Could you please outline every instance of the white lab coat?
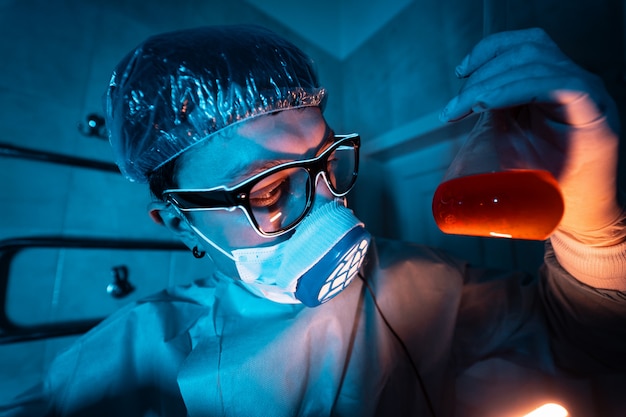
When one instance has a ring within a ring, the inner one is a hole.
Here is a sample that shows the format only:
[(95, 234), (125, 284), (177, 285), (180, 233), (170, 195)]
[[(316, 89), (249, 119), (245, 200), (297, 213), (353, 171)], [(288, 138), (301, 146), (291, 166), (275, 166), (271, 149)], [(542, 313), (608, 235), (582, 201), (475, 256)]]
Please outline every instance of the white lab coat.
[[(214, 276), (191, 285), (167, 290), (118, 311), (80, 339), (52, 364), (47, 380), (0, 410), (1, 416), (287, 416), (429, 416), (418, 378), (401, 344), (385, 324), (362, 280), (358, 279), (332, 301), (315, 308), (278, 304), (253, 296), (233, 280)], [(580, 378), (572, 373), (580, 371), (594, 380), (606, 376), (623, 381), (626, 370), (626, 343), (616, 338), (626, 330), (626, 298), (619, 292), (594, 290), (576, 281), (559, 266), (549, 244), (540, 280), (518, 273), (476, 270), (446, 255), (421, 246), (385, 240), (374, 240), (362, 272), (374, 291), (383, 314), (406, 347), (418, 369), (438, 416), (488, 416), (474, 406), (487, 404), (489, 398), (460, 401), (455, 389), (464, 372), (487, 358), (499, 358), (524, 369), (529, 365), (541, 370), (541, 375), (557, 375), (557, 380)], [(524, 397), (524, 388), (510, 393), (512, 399)], [(481, 391), (479, 386), (465, 386), (464, 392)]]

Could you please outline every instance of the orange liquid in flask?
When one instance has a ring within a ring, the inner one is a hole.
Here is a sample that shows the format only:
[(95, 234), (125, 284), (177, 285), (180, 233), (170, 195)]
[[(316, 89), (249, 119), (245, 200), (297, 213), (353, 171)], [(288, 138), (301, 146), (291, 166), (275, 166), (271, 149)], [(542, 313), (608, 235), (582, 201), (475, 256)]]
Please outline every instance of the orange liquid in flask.
[(499, 172), (472, 175), (452, 179), (439, 185), (434, 195), (432, 207), (434, 218), (439, 228), (445, 233), (475, 236), (500, 237), (534, 240), (546, 240), (557, 226), (563, 215), (564, 205), (558, 184), (549, 172), (541, 170), (508, 170)]

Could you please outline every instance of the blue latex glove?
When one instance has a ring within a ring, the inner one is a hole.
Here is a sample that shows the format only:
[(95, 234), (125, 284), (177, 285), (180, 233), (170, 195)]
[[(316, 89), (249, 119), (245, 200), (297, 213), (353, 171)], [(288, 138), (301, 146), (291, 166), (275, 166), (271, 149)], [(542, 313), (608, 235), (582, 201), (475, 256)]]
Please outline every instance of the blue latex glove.
[(571, 61), (555, 44), (543, 30), (537, 28), (492, 34), (479, 42), (456, 69), (457, 76), (467, 80), (457, 95), (447, 104), (439, 117), (444, 121), (459, 120), (471, 114), (497, 109), (514, 108), (517, 121), (531, 141), (543, 141), (545, 168), (551, 171), (560, 184), (565, 202), (565, 211), (559, 229), (584, 243), (594, 245), (610, 245), (623, 241), (625, 233), (621, 226), (622, 210), (617, 201), (616, 176), (617, 172), (619, 120), (616, 107), (599, 77), (586, 71)]

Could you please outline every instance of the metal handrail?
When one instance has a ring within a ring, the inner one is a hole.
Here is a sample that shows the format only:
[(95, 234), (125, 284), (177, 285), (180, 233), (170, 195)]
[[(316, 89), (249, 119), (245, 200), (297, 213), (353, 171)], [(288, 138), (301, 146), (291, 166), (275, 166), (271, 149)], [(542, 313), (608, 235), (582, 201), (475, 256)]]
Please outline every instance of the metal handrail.
[(83, 168), (94, 169), (107, 172), (121, 173), (116, 164), (85, 158), (77, 157), (50, 152), (21, 147), (5, 143), (0, 143), (0, 156), (32, 160), (52, 163)]
[(0, 241), (0, 345), (5, 344), (71, 335), (83, 334), (104, 319), (66, 321), (57, 323), (27, 326), (22, 326), (12, 321), (8, 315), (6, 305), (11, 263), (17, 254), (26, 249), (39, 248), (66, 248), (148, 250), (188, 250), (185, 246), (178, 242), (134, 239), (121, 239), (90, 237), (42, 236), (11, 238)]

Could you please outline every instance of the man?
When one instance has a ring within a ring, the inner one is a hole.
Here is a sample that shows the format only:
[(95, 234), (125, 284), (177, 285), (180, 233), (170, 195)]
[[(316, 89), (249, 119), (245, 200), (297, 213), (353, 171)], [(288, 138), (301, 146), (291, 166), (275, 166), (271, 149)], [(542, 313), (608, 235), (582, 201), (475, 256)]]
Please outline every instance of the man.
[(554, 378), (575, 373), (592, 379), (625, 374), (626, 347), (618, 344), (626, 328), (626, 256), (622, 210), (617, 200), (615, 176), (618, 140), (613, 103), (597, 79), (569, 61), (540, 29), (495, 34), (481, 41), (457, 68), (457, 75), (469, 79), (460, 93), (443, 109), (442, 120), (456, 120), (471, 113), (522, 107), (520, 124), (532, 140), (543, 140), (552, 150), (548, 167), (561, 185), (566, 207), (561, 225), (547, 243), (545, 265), (537, 278), (473, 269), (443, 253), (420, 246), (372, 238), (343, 201), (357, 178), (359, 135), (339, 135), (327, 125), (322, 112), (326, 94), (313, 71), (311, 60), (293, 45), (269, 31), (253, 26), (224, 26), (193, 29), (153, 36), (137, 47), (116, 67), (107, 94), (107, 123), (120, 169), (130, 180), (148, 182), (154, 196), (149, 215), (180, 238), (198, 259), (209, 256), (216, 268), (211, 276), (186, 287), (170, 289), (115, 313), (56, 360), (45, 383), (19, 399), (2, 415), (257, 415), (280, 416), (454, 415), (455, 377), (485, 357), (500, 357), (517, 364), (530, 365)]

